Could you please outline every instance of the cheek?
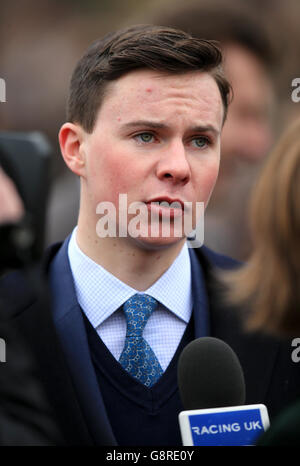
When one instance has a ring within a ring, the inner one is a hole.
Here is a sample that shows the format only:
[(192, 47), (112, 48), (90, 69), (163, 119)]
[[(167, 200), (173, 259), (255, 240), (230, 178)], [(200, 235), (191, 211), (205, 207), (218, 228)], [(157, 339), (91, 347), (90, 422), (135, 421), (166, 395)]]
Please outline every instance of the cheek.
[(219, 163), (217, 162), (212, 164), (204, 170), (202, 172), (197, 179), (197, 189), (198, 195), (197, 197), (199, 201), (204, 202), (206, 206), (217, 179), (219, 168)]
[(96, 202), (109, 201), (118, 206), (119, 194), (128, 194), (132, 187), (136, 186), (136, 180), (135, 171), (128, 162), (125, 162), (123, 154), (119, 154), (110, 150), (111, 151), (103, 151), (99, 156), (94, 158), (94, 163), (89, 166), (89, 182), (95, 197)]

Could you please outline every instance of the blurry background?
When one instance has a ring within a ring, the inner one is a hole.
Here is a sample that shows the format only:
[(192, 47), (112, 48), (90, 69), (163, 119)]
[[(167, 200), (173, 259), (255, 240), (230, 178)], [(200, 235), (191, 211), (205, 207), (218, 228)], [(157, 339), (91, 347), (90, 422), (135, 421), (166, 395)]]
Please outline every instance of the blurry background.
[[(0, 77), (6, 80), (6, 103), (0, 103), (0, 131), (43, 131), (52, 143), (54, 150), (51, 173), (52, 190), (49, 202), (47, 230), (47, 244), (64, 238), (72, 229), (76, 223), (79, 193), (79, 183), (75, 176), (66, 169), (60, 155), (57, 139), (58, 130), (65, 119), (65, 106), (70, 76), (77, 61), (91, 42), (109, 31), (132, 24), (141, 23), (172, 24), (171, 13), (190, 4), (201, 5), (202, 0), (161, 0), (3, 0), (0, 5)], [(300, 0), (235, 0), (237, 11), (247, 5), (261, 21), (275, 53), (277, 62), (272, 72), (272, 78), (276, 100), (272, 115), (272, 145), (276, 142), (283, 130), (300, 112), (300, 105), (291, 101), (291, 82), (296, 77), (300, 77)], [(243, 251), (230, 251), (220, 245), (220, 251), (244, 259), (248, 253), (248, 247)], [(213, 2), (222, 5), (228, 2), (220, 0)], [(255, 182), (255, 175), (248, 184), (252, 186)], [(241, 202), (247, 194), (240, 195)], [(201, 26), (201, 14), (197, 19)]]

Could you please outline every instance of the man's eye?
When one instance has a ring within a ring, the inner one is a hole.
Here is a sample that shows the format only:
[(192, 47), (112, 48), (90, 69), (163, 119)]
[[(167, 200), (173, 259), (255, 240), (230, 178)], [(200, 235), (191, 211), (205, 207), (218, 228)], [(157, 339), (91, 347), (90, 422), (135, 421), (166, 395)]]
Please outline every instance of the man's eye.
[(208, 139), (208, 138), (201, 136), (203, 137), (197, 137), (192, 139), (192, 144), (198, 148), (202, 148), (208, 146), (210, 142)]
[(137, 135), (135, 137), (138, 141), (144, 143), (148, 143), (153, 142), (154, 136), (150, 133), (145, 132)]

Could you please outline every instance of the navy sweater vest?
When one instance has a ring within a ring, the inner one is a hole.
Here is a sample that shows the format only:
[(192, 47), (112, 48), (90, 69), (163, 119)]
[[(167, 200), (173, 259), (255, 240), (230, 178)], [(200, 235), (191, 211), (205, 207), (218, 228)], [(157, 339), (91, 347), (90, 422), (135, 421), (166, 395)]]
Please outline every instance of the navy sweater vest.
[(157, 383), (151, 388), (147, 388), (128, 374), (115, 359), (100, 338), (86, 317), (84, 317), (91, 355), (101, 392), (110, 422), (118, 444), (122, 446), (145, 446), (149, 445), (174, 446), (182, 446), (178, 420), (178, 414), (183, 408), (179, 395), (177, 384), (177, 363), (181, 352), (188, 343), (194, 339), (194, 330), (193, 317), (190, 321), (174, 356), (168, 367)]

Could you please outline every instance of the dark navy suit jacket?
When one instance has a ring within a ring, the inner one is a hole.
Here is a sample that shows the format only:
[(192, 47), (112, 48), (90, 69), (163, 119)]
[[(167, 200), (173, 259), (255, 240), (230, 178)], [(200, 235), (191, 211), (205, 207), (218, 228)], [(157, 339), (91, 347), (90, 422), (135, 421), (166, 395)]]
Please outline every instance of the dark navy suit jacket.
[[(116, 443), (107, 415), (91, 359), (82, 313), (76, 298), (74, 286), (67, 254), (67, 240), (62, 244), (58, 244), (51, 247), (40, 270), (26, 277), (20, 271), (9, 275), (0, 281), (0, 305), (5, 314), (22, 333), (30, 345), (37, 359), (37, 376), (47, 394), (52, 414), (61, 432), (61, 444), (70, 445), (112, 445)], [(225, 304), (222, 295), (222, 288), (216, 279), (214, 272), (216, 268), (233, 268), (237, 262), (203, 248), (190, 250), (194, 307), (193, 311), (195, 338), (210, 335), (224, 340), (231, 346), (238, 356), (244, 372), (246, 387), (246, 404), (257, 403), (266, 403), (271, 418), (288, 403), (295, 400), (300, 391), (300, 371), (292, 361), (289, 342), (283, 342), (263, 335), (246, 333), (243, 328), (239, 312)], [(39, 280), (42, 275), (45, 279), (43, 286)]]

